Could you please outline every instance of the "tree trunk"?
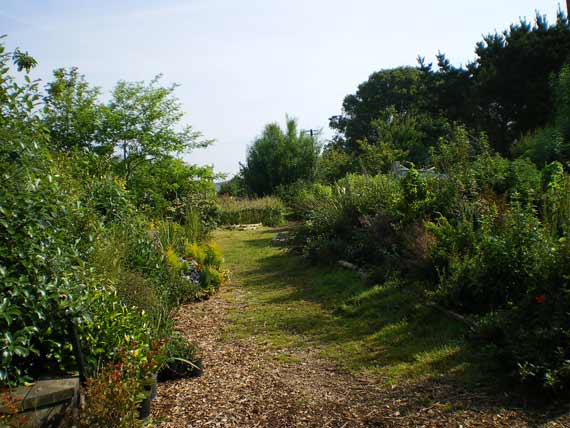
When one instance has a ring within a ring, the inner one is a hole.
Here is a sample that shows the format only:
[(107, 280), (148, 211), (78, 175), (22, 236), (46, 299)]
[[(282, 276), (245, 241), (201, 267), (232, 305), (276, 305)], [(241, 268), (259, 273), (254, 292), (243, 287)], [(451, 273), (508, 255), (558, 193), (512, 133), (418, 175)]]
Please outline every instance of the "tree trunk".
[(570, 0), (566, 0), (567, 10), (567, 18), (569, 17), (570, 13)]

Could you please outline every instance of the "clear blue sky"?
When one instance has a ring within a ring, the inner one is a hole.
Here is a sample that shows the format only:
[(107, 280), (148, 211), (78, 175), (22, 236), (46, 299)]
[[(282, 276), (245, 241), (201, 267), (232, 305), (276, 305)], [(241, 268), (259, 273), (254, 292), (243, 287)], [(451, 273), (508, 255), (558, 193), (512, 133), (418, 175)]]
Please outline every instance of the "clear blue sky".
[(374, 71), (400, 65), (414, 65), (418, 54), (432, 59), (439, 49), (446, 53), (455, 64), (464, 63), (473, 58), (474, 46), (483, 34), (504, 29), (520, 17), (533, 18), (537, 9), (553, 21), (560, 2), (555, 0), (410, 0), (392, 1), (370, 0), (93, 0), (3, 0), (0, 4), (0, 33), (8, 34), (7, 46), (28, 50), (40, 63), (33, 76), (49, 81), (52, 70), (59, 67), (77, 66), (90, 82), (108, 92), (118, 80), (147, 80), (162, 72), (166, 82), (176, 82), (182, 85), (177, 91), (187, 113), (186, 120), (207, 137), (217, 139), (216, 144), (208, 149), (195, 151), (184, 158), (193, 163), (215, 165), (216, 171), (234, 173), (245, 156), (246, 148), (269, 121), (284, 121), (285, 114), (298, 117), (302, 128), (323, 128), (325, 138), (331, 137), (327, 118), (340, 112), (343, 97), (351, 92)]

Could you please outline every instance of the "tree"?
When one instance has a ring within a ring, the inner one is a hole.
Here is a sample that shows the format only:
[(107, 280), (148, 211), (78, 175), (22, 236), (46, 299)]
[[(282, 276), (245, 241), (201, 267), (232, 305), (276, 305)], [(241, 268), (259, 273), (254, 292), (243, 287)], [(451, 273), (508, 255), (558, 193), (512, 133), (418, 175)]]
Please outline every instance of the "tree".
[[(439, 138), (448, 136), (449, 125), (458, 122), (477, 134), (485, 131), (492, 147), (503, 155), (511, 155), (512, 146), (521, 136), (544, 126), (553, 120), (555, 100), (552, 95), (551, 80), (570, 59), (570, 22), (560, 10), (555, 24), (550, 25), (543, 16), (537, 14), (534, 25), (522, 20), (505, 31), (487, 35), (476, 46), (476, 59), (465, 67), (454, 67), (444, 54), (438, 52), (436, 69), (420, 57), (418, 69), (403, 67), (373, 73), (368, 80), (360, 84), (356, 93), (344, 98), (343, 113), (330, 119), (330, 126), (337, 131), (334, 145), (357, 155), (359, 141), (367, 141), (372, 145), (385, 143), (386, 129), (394, 128), (394, 122), (416, 122), (415, 127), (425, 136), (414, 144), (415, 148), (395, 146), (408, 150), (414, 161), (424, 162), (425, 147), (435, 144)], [(379, 132), (384, 127), (384, 134)]]
[(558, 79), (553, 83), (554, 116), (553, 121), (543, 128), (536, 130), (533, 134), (525, 135), (513, 148), (513, 153), (531, 159), (534, 163), (540, 167), (555, 161), (560, 161), (565, 163), (570, 162), (570, 65), (566, 65), (561, 69)]
[(130, 82), (120, 81), (114, 89), (111, 100), (104, 110), (103, 140), (105, 145), (120, 159), (121, 171), (128, 184), (135, 169), (143, 162), (147, 160), (164, 158), (176, 153), (186, 152), (192, 149), (207, 146), (213, 141), (204, 139), (201, 133), (194, 131), (190, 125), (181, 126), (181, 121), (184, 114), (181, 103), (173, 94), (177, 84), (166, 87), (159, 86), (160, 74), (148, 84), (144, 82)]
[(103, 107), (99, 101), (100, 88), (91, 88), (75, 66), (68, 69), (61, 68), (54, 71), (54, 81), (49, 83), (46, 87), (47, 94), (44, 98), (43, 120), (50, 133), (52, 147), (61, 150), (68, 150), (74, 148), (85, 148), (94, 149), (98, 144), (98, 137), (101, 130)]
[(179, 159), (170, 157), (166, 157), (150, 162), (146, 162), (134, 171), (131, 180), (131, 192), (137, 206), (149, 212), (158, 218), (169, 217), (169, 211), (191, 202), (189, 197), (194, 196), (203, 199), (213, 199), (215, 195), (214, 181), (215, 176), (211, 167), (207, 166), (203, 167), (195, 165), (190, 165)]
[(319, 158), (317, 166), (316, 178), (320, 182), (328, 184), (332, 184), (346, 175), (350, 172), (355, 172), (358, 166), (355, 161), (354, 157), (346, 151), (341, 148), (336, 146), (333, 144), (329, 144), (324, 149), (322, 154)]
[(345, 97), (343, 104), (343, 115), (330, 117), (330, 127), (338, 132), (336, 140), (339, 146), (343, 146), (350, 151), (357, 149), (357, 141), (366, 139), (370, 142), (378, 140), (372, 121), (378, 118), (382, 112), (389, 108), (393, 108), (397, 113), (412, 113), (418, 110), (418, 102), (422, 101), (422, 89), (420, 77), (421, 72), (413, 67), (401, 67), (393, 69), (383, 70), (373, 73), (368, 80), (359, 85), (356, 93)]
[(241, 171), (246, 185), (251, 193), (257, 195), (267, 195), (273, 193), (277, 186), (289, 185), (301, 180), (313, 180), (320, 149), (320, 145), (316, 138), (299, 131), (296, 120), (286, 117), (286, 129), (282, 130), (277, 123), (268, 124), (262, 133), (248, 149), (246, 164)]
[(551, 80), (570, 59), (570, 25), (563, 13), (559, 12), (556, 23), (550, 26), (544, 17), (537, 14), (534, 25), (523, 20), (518, 24), (511, 25), (509, 29), (500, 34), (496, 33), (486, 36), (483, 41), (478, 43), (476, 49), (477, 59), (473, 67), (473, 77), (476, 88), (476, 101), (480, 112), (477, 127), (488, 132), (491, 143), (500, 153), (509, 154), (512, 142), (522, 134), (529, 132), (545, 125), (552, 119), (554, 102), (551, 89)]
[(444, 54), (440, 52), (436, 55), (437, 67), (434, 71), (433, 64), (425, 62), (425, 58), (418, 56), (418, 69), (421, 73), (420, 78), (422, 82), (424, 100), (422, 104), (425, 113), (435, 116), (444, 116), (449, 120), (472, 124), (477, 110), (477, 104), (473, 102), (474, 98), (474, 88), (471, 68), (471, 64), (466, 68), (453, 66)]

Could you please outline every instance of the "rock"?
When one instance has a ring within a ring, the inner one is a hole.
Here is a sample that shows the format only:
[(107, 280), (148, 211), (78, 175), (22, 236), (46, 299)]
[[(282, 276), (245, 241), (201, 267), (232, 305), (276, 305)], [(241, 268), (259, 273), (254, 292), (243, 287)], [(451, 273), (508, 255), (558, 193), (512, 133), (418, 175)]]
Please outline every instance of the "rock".
[(276, 246), (285, 246), (288, 244), (289, 240), (289, 232), (284, 231), (276, 234), (274, 238), (272, 240), (272, 244)]

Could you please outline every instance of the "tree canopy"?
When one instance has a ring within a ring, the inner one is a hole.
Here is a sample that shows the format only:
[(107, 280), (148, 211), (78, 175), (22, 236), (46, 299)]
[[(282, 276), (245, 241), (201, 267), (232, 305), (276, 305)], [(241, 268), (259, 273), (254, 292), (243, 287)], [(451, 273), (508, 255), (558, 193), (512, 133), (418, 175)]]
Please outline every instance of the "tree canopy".
[(553, 82), (564, 64), (570, 62), (570, 25), (566, 16), (560, 11), (556, 23), (550, 24), (538, 13), (533, 25), (523, 20), (503, 32), (486, 35), (475, 47), (476, 59), (465, 66), (454, 67), (443, 53), (438, 53), (436, 68), (420, 56), (418, 68), (403, 67), (375, 72), (359, 86), (355, 94), (347, 95), (344, 100), (342, 114), (331, 118), (330, 125), (337, 133), (334, 139), (335, 145), (353, 153), (358, 153), (359, 141), (366, 139), (370, 144), (393, 144), (386, 140), (386, 130), (394, 126), (401, 127), (403, 122), (414, 123), (424, 136), (416, 140), (415, 148), (409, 152), (410, 160), (420, 162), (431, 145), (436, 144), (439, 138), (448, 135), (449, 125), (456, 122), (465, 125), (473, 134), (486, 133), (493, 148), (503, 155), (510, 155), (515, 143), (525, 134), (544, 126), (553, 119), (555, 104)]
[(242, 165), (241, 172), (248, 190), (255, 195), (265, 195), (270, 194), (279, 186), (288, 185), (301, 180), (313, 179), (320, 150), (320, 144), (316, 138), (298, 129), (297, 120), (287, 117), (286, 126), (283, 131), (277, 123), (271, 123), (266, 126), (262, 133), (249, 148), (247, 154), (246, 164)]
[(46, 126), (49, 130), (52, 143), (55, 149), (68, 150), (74, 148), (83, 148), (92, 149), (98, 145), (97, 141), (102, 131), (103, 107), (99, 101), (100, 89), (91, 87), (75, 66), (68, 69), (60, 68), (53, 72), (54, 80), (46, 85), (47, 94), (44, 98), (43, 119)]

